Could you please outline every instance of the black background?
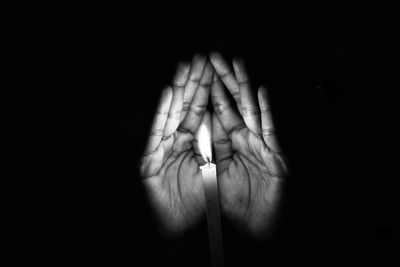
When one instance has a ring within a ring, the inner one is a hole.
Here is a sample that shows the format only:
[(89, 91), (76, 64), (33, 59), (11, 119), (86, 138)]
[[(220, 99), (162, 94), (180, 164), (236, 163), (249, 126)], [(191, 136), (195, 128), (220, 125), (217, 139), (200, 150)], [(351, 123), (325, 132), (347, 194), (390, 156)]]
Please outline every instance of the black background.
[(177, 62), (189, 61), (195, 52), (221, 51), (227, 58), (242, 56), (247, 64), (254, 88), (265, 83), (269, 89), (275, 121), (281, 144), (288, 157), (291, 172), (286, 189), (279, 227), (272, 238), (263, 242), (249, 239), (223, 219), (223, 229), (226, 266), (267, 266), (324, 265), (349, 266), (363, 262), (382, 264), (388, 262), (392, 247), (391, 195), (385, 182), (378, 138), (373, 134), (381, 119), (371, 111), (375, 96), (366, 84), (372, 83), (373, 78), (365, 73), (360, 79), (357, 72), (365, 69), (364, 63), (372, 60), (371, 54), (366, 61), (365, 32), (369, 27), (352, 12), (329, 14), (329, 10), (301, 13), (262, 7), (198, 7), (171, 11), (158, 7), (158, 12), (136, 8), (123, 11), (102, 6), (86, 8), (65, 16), (65, 21), (53, 30), (60, 36), (55, 42), (64, 64), (61, 83), (66, 86), (65, 94), (74, 100), (68, 107), (67, 112), (76, 115), (72, 128), (60, 129), (75, 137), (72, 142), (73, 151), (67, 155), (67, 166), (79, 166), (64, 169), (68, 177), (65, 182), (69, 190), (63, 202), (53, 241), (63, 245), (57, 249), (65, 260), (77, 255), (96, 261), (137, 266), (207, 266), (209, 260), (206, 221), (184, 235), (171, 240), (163, 238), (151, 216), (150, 209), (141, 186), (137, 168), (147, 137), (161, 89), (171, 82)]

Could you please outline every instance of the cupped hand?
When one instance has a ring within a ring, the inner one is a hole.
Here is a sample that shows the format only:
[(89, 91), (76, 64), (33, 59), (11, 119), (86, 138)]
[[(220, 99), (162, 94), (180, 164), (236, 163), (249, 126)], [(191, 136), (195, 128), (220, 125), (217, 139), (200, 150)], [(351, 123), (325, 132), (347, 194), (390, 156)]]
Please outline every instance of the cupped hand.
[(196, 133), (204, 117), (211, 116), (206, 111), (214, 69), (204, 56), (197, 55), (193, 59), (191, 66), (183, 64), (179, 65), (173, 82), (173, 86), (165, 88), (162, 94), (157, 112), (155, 116), (149, 138), (141, 164), (141, 174), (151, 202), (167, 233), (178, 233), (195, 224), (204, 213), (204, 194), (201, 173), (198, 166), (204, 163), (196, 146)]
[[(211, 98), (215, 112), (212, 117), (213, 139), (213, 144), (216, 157), (220, 196), (222, 211), (235, 221), (239, 227), (256, 235), (265, 231), (271, 226), (278, 206), (284, 179), (287, 174), (287, 167), (277, 141), (268, 101), (267, 90), (261, 86), (258, 91), (258, 104), (252, 94), (249, 81), (243, 62), (239, 60), (233, 60), (233, 71), (229, 64), (217, 53), (211, 53), (210, 59), (215, 71), (211, 92)], [(239, 112), (232, 106), (224, 88), (224, 84), (234, 98)]]

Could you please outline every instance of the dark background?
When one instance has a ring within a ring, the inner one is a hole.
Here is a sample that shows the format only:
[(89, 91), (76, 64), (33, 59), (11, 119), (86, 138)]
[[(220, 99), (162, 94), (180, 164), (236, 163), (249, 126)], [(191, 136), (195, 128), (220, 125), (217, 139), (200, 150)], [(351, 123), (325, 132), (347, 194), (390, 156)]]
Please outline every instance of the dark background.
[(73, 255), (85, 256), (94, 261), (131, 264), (131, 266), (208, 266), (208, 245), (206, 221), (182, 236), (172, 240), (166, 239), (159, 233), (141, 186), (137, 168), (147, 137), (161, 89), (171, 82), (178, 61), (189, 61), (195, 52), (221, 51), (227, 58), (238, 56), (245, 58), (255, 89), (260, 84), (266, 84), (270, 91), (273, 112), (280, 141), (287, 155), (291, 171), (285, 192), (279, 227), (272, 238), (263, 242), (249, 239), (223, 219), (223, 229), (226, 266), (289, 266), (304, 265), (327, 266), (350, 266), (360, 263), (387, 264), (392, 251), (392, 195), (388, 192), (379, 140), (375, 132), (383, 120), (372, 109), (376, 106), (374, 90), (370, 90), (373, 77), (366, 72), (360, 77), (357, 73), (366, 69), (364, 64), (373, 60), (367, 47), (369, 26), (355, 16), (354, 12), (329, 14), (330, 9), (302, 13), (258, 7), (221, 7), (211, 6), (171, 11), (158, 7), (159, 12), (139, 9), (116, 10), (103, 6), (86, 8), (68, 15), (60, 28), (55, 28), (64, 36), (55, 42), (62, 44), (60, 51), (67, 65), (64, 79), (68, 89), (65, 93), (77, 100), (69, 105), (67, 112), (79, 111), (74, 128), (65, 130), (78, 138), (67, 162), (80, 167), (65, 180), (72, 189), (65, 198), (60, 220), (62, 224), (56, 232), (55, 241), (65, 244), (61, 249), (66, 260)]

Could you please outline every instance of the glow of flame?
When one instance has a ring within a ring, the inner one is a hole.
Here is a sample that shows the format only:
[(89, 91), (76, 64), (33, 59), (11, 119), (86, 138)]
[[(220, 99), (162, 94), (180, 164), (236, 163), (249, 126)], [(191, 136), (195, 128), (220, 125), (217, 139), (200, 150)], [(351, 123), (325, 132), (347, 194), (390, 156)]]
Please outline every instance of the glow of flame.
[(206, 162), (211, 162), (212, 160), (212, 148), (210, 130), (209, 130), (204, 122), (202, 122), (198, 130), (198, 144), (200, 152), (203, 158)]

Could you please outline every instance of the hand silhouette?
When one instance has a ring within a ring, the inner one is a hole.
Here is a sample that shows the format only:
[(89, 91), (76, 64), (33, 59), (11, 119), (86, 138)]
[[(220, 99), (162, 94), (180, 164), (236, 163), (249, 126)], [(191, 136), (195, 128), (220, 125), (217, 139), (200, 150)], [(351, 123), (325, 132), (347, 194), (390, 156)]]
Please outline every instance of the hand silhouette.
[(141, 164), (141, 174), (151, 202), (167, 233), (177, 233), (196, 223), (204, 213), (204, 194), (201, 173), (199, 167), (204, 162), (199, 155), (196, 145), (196, 132), (205, 115), (210, 116), (206, 112), (214, 70), (205, 56), (196, 55), (193, 59), (191, 66), (180, 64), (173, 82), (173, 88), (168, 87), (163, 91), (158, 109), (154, 120), (149, 138)]
[[(255, 235), (265, 231), (271, 224), (279, 202), (283, 179), (287, 174), (287, 168), (275, 135), (271, 114), (268, 103), (267, 90), (261, 86), (258, 91), (258, 105), (251, 93), (248, 77), (242, 61), (238, 60), (233, 61), (234, 74), (230, 67), (218, 53), (211, 53), (210, 59), (215, 71), (211, 92), (211, 99), (215, 112), (212, 117), (213, 129), (212, 135), (218, 175), (220, 197), (222, 210), (242, 228)], [(232, 107), (222, 84), (225, 85), (234, 98), (240, 114)]]

